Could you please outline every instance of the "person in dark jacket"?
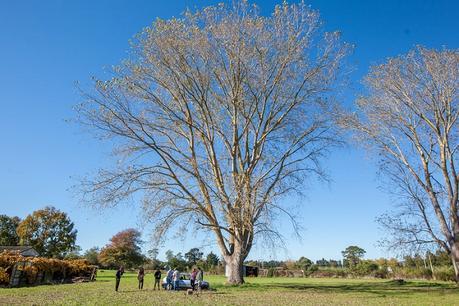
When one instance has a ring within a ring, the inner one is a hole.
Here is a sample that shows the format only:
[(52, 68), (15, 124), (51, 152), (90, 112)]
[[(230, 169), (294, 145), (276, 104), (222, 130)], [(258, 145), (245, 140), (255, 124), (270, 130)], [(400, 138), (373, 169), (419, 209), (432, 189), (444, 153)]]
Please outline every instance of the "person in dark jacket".
[(161, 277), (161, 272), (159, 268), (155, 271), (154, 276), (154, 289), (155, 291), (157, 286), (158, 288), (158, 290), (160, 290), (161, 284), (160, 285)]
[(139, 283), (138, 287), (141, 291), (143, 288), (145, 272), (143, 267), (142, 266), (139, 270), (137, 278), (138, 278)]
[(122, 276), (124, 273), (124, 267), (122, 266), (117, 270), (116, 275), (116, 280), (115, 291), (118, 291), (119, 286), (120, 282), (120, 280)]

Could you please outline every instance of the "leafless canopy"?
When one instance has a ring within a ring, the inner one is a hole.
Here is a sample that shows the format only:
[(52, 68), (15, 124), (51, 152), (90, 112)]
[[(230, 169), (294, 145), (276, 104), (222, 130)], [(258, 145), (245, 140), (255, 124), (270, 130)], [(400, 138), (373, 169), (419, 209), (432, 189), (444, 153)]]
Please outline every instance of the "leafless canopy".
[(117, 153), (123, 156), (123, 161), (114, 169), (100, 171), (98, 176), (83, 183), (86, 199), (100, 205), (113, 205), (136, 193), (143, 194), (145, 212), (159, 228), (158, 235), (163, 235), (168, 227), (180, 218), (187, 217), (200, 226), (213, 232), (224, 257), (229, 258), (235, 253), (243, 260), (250, 250), (255, 234), (265, 231), (276, 232), (277, 228), (271, 224), (273, 212), (279, 210), (289, 214), (288, 207), (282, 207), (278, 200), (287, 193), (301, 190), (304, 177), (312, 175), (321, 175), (319, 160), (329, 147), (337, 142), (330, 117), (331, 105), (330, 92), (340, 68), (340, 63), (348, 48), (340, 42), (338, 33), (321, 33), (318, 13), (301, 4), (277, 6), (270, 17), (261, 17), (254, 6), (242, 1), (231, 6), (220, 5), (193, 12), (186, 12), (181, 18), (156, 21), (137, 36), (133, 44), (133, 57), (115, 69), (114, 78), (107, 81), (96, 81), (96, 92), (86, 95), (88, 99), (78, 108), (82, 121), (108, 137), (116, 139)]
[(360, 140), (376, 149), (381, 162), (382, 173), (388, 178), (393, 192), (402, 198), (402, 209), (381, 218), (381, 223), (395, 235), (397, 248), (403, 244), (436, 244), (450, 253), (459, 261), (459, 226), (458, 203), (459, 184), (458, 159), (459, 141), (458, 137), (459, 97), (459, 52), (455, 50), (436, 51), (419, 47), (405, 55), (390, 59), (387, 63), (373, 67), (366, 79), (370, 94), (358, 101), (358, 114), (347, 119), (346, 124), (356, 131)]

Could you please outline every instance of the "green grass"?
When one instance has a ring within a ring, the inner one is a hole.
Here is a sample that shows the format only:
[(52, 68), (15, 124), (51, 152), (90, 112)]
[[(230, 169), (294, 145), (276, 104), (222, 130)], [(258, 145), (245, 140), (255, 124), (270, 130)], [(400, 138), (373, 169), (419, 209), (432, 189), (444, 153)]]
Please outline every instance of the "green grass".
[(399, 285), (389, 280), (359, 279), (321, 279), (299, 278), (246, 278), (247, 283), (238, 287), (224, 285), (225, 280), (224, 276), (206, 276), (205, 280), (209, 281), (213, 290), (203, 292), (200, 296), (186, 296), (184, 292), (153, 291), (153, 281), (151, 273), (146, 276), (144, 290), (137, 290), (137, 281), (135, 273), (126, 273), (121, 280), (120, 292), (114, 292), (114, 271), (99, 271), (97, 282), (89, 283), (42, 286), (7, 289), (0, 289), (0, 305), (43, 305), (47, 304), (84, 305), (229, 305), (459, 305), (459, 289), (455, 284), (445, 282), (409, 281), (403, 285)]

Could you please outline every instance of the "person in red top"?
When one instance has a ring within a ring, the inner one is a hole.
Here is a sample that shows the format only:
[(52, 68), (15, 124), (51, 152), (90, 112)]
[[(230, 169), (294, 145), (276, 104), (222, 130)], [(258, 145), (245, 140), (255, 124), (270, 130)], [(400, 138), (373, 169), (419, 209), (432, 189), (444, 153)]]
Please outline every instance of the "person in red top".
[(193, 268), (190, 278), (190, 283), (193, 291), (194, 289), (195, 291), (195, 284), (197, 273), (197, 269), (195, 268)]

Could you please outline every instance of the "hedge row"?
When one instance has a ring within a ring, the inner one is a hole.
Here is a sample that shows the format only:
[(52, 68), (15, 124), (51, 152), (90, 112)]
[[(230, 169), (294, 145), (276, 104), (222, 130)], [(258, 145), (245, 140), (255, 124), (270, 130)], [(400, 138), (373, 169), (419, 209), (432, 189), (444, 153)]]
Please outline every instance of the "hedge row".
[(366, 266), (362, 265), (359, 269), (337, 268), (331, 268), (323, 267), (316, 269), (312, 269), (304, 271), (298, 270), (276, 269), (277, 268), (264, 269), (260, 269), (259, 275), (265, 277), (301, 277), (322, 278), (355, 278), (364, 277), (388, 279), (390, 278), (413, 279), (432, 279), (444, 281), (455, 281), (455, 276), (453, 267), (450, 266), (434, 267), (434, 273), (429, 269), (421, 268), (401, 267), (393, 268), (393, 271), (389, 271), (386, 267), (375, 267), (370, 265)]

